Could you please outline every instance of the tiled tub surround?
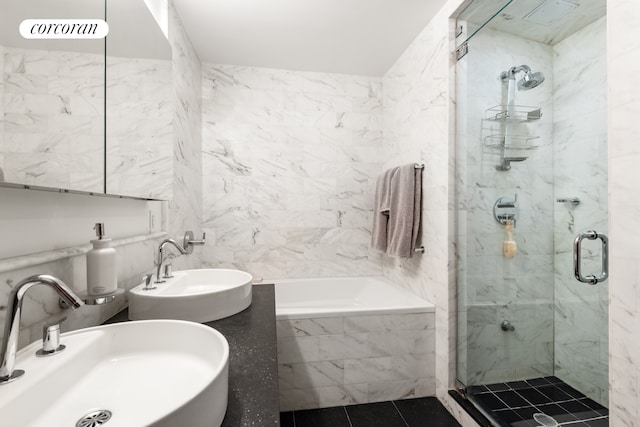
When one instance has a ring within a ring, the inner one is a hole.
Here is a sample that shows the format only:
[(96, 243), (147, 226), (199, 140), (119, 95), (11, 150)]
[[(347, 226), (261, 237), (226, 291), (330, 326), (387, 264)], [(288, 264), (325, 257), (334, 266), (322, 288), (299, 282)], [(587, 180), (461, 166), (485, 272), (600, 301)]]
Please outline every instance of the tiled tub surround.
[[(362, 278), (338, 279), (312, 279), (310, 283), (299, 283), (293, 286), (314, 293), (313, 287), (318, 286), (326, 291), (324, 300), (301, 299), (300, 304), (310, 315), (305, 315), (303, 310), (290, 315), (291, 307), (281, 310), (279, 282), (276, 280), (276, 306), (278, 353), (278, 369), (281, 411), (308, 409), (435, 395), (435, 315), (433, 305), (380, 278)], [(331, 280), (337, 281), (343, 291), (358, 287), (357, 283), (367, 279), (378, 280), (389, 291), (378, 290), (374, 291), (383, 304), (372, 304), (365, 308), (358, 306), (357, 290), (341, 301), (340, 295), (332, 292)], [(416, 303), (410, 309), (403, 303), (404, 297)], [(323, 304), (330, 309), (322, 314)]]
[(382, 122), (382, 83), (379, 78), (222, 65), (204, 64), (202, 85), (203, 116), (203, 181), (204, 229), (208, 237), (204, 255), (204, 267), (233, 267), (250, 272), (258, 277), (325, 277), (381, 274), (380, 255), (369, 250), (375, 180), (381, 169)]

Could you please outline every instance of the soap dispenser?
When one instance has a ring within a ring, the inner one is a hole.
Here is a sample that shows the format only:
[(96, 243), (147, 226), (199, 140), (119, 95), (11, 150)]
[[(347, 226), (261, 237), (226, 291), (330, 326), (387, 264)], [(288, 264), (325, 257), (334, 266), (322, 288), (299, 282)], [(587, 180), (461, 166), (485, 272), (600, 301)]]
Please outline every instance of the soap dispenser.
[(93, 248), (86, 254), (87, 268), (87, 291), (88, 295), (96, 296), (114, 293), (117, 289), (116, 250), (111, 247), (111, 239), (105, 238), (104, 233), (104, 223), (96, 223), (95, 228), (97, 239), (91, 241)]

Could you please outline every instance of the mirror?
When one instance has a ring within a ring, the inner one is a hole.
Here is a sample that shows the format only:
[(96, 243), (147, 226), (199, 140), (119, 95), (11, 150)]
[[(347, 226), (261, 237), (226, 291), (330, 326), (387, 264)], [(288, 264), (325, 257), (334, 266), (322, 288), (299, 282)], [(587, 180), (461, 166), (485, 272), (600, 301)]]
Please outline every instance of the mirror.
[(0, 69), (3, 75), (0, 84), (0, 181), (7, 186), (51, 187), (86, 192), (104, 193), (104, 40), (28, 40), (21, 37), (18, 31), (19, 24), (25, 19), (42, 18), (76, 19), (81, 18), (103, 19), (105, 4), (101, 1), (69, 0), (30, 0), (0, 0)]
[(106, 190), (107, 194), (153, 199), (167, 200), (172, 198), (173, 166), (173, 92), (171, 50), (168, 40), (143, 0), (107, 0), (107, 20), (110, 30), (107, 42), (106, 94), (106, 144), (107, 148), (106, 165)]
[[(24, 188), (104, 194), (147, 199), (167, 200), (172, 198), (173, 164), (173, 100), (171, 49), (166, 37), (147, 6), (147, 0), (107, 0), (105, 13), (105, 0), (90, 1), (82, 0), (0, 0), (0, 71), (0, 185)], [(106, 40), (25, 40), (18, 33), (19, 24), (25, 19), (42, 18), (74, 19), (84, 18), (105, 19), (111, 28)]]

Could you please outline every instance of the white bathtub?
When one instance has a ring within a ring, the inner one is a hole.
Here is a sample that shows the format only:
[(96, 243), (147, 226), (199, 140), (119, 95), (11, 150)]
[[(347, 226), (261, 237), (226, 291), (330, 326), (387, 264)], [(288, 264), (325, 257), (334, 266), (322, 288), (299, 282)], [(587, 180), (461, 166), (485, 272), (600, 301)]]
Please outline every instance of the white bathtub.
[(278, 370), (281, 411), (310, 409), (435, 395), (435, 314), (433, 305), (381, 277), (351, 277), (347, 278), (291, 279), (275, 281), (278, 355)]
[(331, 317), (376, 314), (425, 313), (434, 311), (433, 304), (392, 283), (384, 277), (372, 276), (364, 277), (319, 278), (307, 279), (284, 279), (275, 281), (276, 315), (277, 319), (296, 319), (314, 317)]

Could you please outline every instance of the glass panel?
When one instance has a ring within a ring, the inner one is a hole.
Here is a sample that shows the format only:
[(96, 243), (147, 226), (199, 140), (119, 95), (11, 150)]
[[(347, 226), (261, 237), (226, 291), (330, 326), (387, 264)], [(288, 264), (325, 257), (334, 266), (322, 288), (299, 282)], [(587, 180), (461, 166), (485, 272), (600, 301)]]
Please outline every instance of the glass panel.
[(478, 2), (478, 1), (470, 3), (464, 10), (460, 12), (456, 18), (460, 25), (466, 26), (465, 30), (466, 36), (463, 37), (462, 41), (457, 42), (456, 47), (466, 43), (485, 26), (492, 21), (508, 6), (514, 1), (512, 0), (487, 0), (489, 1)]
[(104, 1), (71, 0), (60, 2), (45, 0), (0, 0), (0, 70), (2, 74), (0, 81), (0, 181), (2, 185), (59, 188), (67, 190), (102, 193), (104, 189), (104, 40), (68, 40), (25, 39), (20, 36), (18, 29), (22, 20), (39, 18), (56, 19), (104, 19)]
[[(458, 377), (479, 406), (507, 425), (518, 425), (514, 420), (532, 419), (533, 411), (544, 413), (551, 397), (579, 398), (601, 411), (568, 409), (577, 418), (604, 417), (608, 403), (607, 386), (607, 282), (593, 286), (577, 282), (573, 276), (572, 243), (577, 233), (590, 229), (607, 234), (606, 33), (603, 0), (581, 0), (579, 9), (542, 27), (523, 19), (542, 4), (542, 0), (513, 3), (496, 16), (474, 35), (468, 54), (457, 63), (457, 123), (458, 289)], [(599, 274), (601, 267), (600, 241), (585, 241), (583, 251), (585, 274)], [(499, 395), (501, 388), (524, 390), (516, 395)], [(528, 415), (511, 411), (508, 407), (527, 407)]]
[(106, 73), (107, 89), (106, 177), (108, 194), (162, 200), (172, 200), (173, 168), (173, 115), (174, 97), (171, 48), (164, 33), (143, 1), (119, 0), (107, 0), (107, 21), (110, 27), (110, 33), (107, 40), (107, 69)]

